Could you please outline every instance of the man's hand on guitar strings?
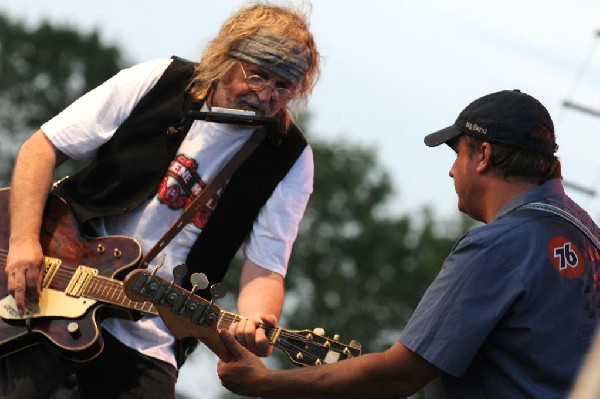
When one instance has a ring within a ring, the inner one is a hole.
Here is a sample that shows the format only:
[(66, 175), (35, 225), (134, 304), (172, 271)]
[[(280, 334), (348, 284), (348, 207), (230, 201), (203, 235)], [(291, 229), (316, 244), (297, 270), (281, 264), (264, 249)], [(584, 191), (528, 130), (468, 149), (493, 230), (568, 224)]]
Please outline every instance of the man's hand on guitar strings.
[(272, 346), (264, 328), (262, 328), (263, 323), (273, 326), (277, 325), (277, 318), (273, 315), (259, 315), (261, 316), (243, 318), (238, 322), (232, 324), (229, 328), (229, 332), (238, 342), (244, 346), (251, 352), (259, 356), (264, 357), (269, 356), (273, 350), (273, 346)]
[(20, 316), (24, 315), (27, 308), (38, 303), (41, 292), (41, 284), (43, 276), (42, 270), (43, 264), (43, 255), (41, 245), (39, 241), (31, 240), (23, 241), (11, 240), (5, 271), (7, 278), (7, 287), (8, 291), (13, 297)]

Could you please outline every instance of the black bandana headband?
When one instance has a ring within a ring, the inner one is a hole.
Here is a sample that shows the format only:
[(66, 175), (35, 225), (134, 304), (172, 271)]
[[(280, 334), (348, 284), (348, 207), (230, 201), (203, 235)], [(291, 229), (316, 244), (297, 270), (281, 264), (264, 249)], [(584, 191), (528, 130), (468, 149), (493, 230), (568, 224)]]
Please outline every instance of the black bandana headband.
[(295, 46), (290, 49), (286, 48), (284, 40), (259, 32), (242, 40), (233, 47), (229, 53), (231, 57), (240, 61), (251, 63), (272, 73), (286, 80), (295, 86), (299, 83), (309, 67), (311, 57), (309, 51), (306, 47)]

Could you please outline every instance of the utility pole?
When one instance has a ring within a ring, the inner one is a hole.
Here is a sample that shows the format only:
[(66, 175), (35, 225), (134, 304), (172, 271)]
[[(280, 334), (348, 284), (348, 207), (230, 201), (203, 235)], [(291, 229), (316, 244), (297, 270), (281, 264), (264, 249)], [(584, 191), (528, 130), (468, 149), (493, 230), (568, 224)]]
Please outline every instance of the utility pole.
[[(600, 110), (594, 109), (590, 107), (576, 103), (568, 99), (563, 102), (563, 106), (586, 114), (595, 117), (600, 118)], [(583, 194), (591, 197), (595, 197), (597, 193), (595, 189), (591, 188), (584, 187), (578, 184), (564, 180), (563, 179), (563, 184), (567, 187), (575, 191), (577, 191)], [(596, 30), (595, 34), (596, 38), (600, 38), (600, 30)], [(589, 61), (590, 53), (588, 55), (588, 59), (585, 63), (586, 65)]]

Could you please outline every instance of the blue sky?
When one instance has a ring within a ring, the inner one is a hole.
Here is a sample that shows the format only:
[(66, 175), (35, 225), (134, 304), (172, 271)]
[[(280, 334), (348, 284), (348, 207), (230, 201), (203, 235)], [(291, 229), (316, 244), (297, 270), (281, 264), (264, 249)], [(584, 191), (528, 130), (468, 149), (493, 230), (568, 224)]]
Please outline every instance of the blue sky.
[[(550, 1), (534, 0), (454, 0), (313, 0), (311, 18), (312, 29), (324, 60), (322, 74), (308, 107), (315, 117), (310, 131), (323, 139), (339, 139), (375, 148), (381, 163), (390, 173), (397, 191), (391, 206), (393, 212), (412, 212), (428, 204), (440, 216), (455, 215), (456, 201), (453, 185), (447, 174), (453, 160), (453, 152), (444, 146), (431, 150), (423, 145), (423, 135), (453, 123), (459, 112), (475, 98), (502, 89), (519, 89), (536, 97), (547, 107), (554, 118), (565, 179), (571, 182), (598, 190), (600, 185), (600, 119), (563, 107), (563, 101), (568, 100), (600, 110), (600, 50), (596, 51), (599, 29), (600, 2), (596, 0)], [(46, 18), (87, 31), (98, 28), (104, 39), (121, 47), (132, 63), (174, 55), (196, 60), (206, 42), (215, 35), (222, 21), (244, 2), (237, 0), (129, 0), (93, 2), (88, 0), (64, 0), (53, 2), (42, 0), (0, 0), (0, 11), (30, 23)], [(215, 390), (214, 369), (204, 370), (205, 379), (199, 377), (193, 360), (182, 375), (182, 388)], [(591, 213), (596, 221), (600, 221), (600, 198), (567, 191)]]

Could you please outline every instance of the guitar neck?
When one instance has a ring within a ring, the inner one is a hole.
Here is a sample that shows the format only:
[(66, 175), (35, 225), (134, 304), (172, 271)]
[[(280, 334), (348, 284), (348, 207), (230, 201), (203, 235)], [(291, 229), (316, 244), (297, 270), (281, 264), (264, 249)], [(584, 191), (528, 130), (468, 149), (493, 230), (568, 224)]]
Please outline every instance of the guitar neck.
[(158, 315), (158, 312), (154, 305), (150, 302), (134, 302), (125, 295), (123, 284), (121, 281), (108, 278), (101, 276), (93, 276), (89, 281), (83, 290), (82, 295), (83, 296), (103, 302), (112, 305), (132, 310), (140, 311), (154, 315)]
[[(217, 329), (228, 329), (233, 323), (241, 321), (243, 317), (234, 313), (221, 310), (219, 319), (217, 323)], [(282, 328), (270, 326), (265, 324), (261, 322), (258, 327), (265, 329), (266, 335), (269, 340), (271, 344), (277, 346), (277, 340)]]
[[(218, 329), (229, 329), (233, 323), (241, 321), (243, 317), (237, 314), (222, 310), (211, 302), (175, 284), (144, 270), (137, 269), (130, 272), (124, 279), (123, 288), (127, 296), (137, 302), (151, 301), (155, 303), (161, 317), (176, 338), (194, 337), (200, 340), (224, 361), (231, 360), (231, 354), (224, 345), (218, 333)], [(332, 340), (324, 336), (323, 329), (305, 330), (290, 330), (273, 326), (260, 322), (257, 327), (264, 329), (270, 344), (284, 352), (295, 365), (315, 365), (325, 363), (332, 363), (361, 354), (360, 344), (354, 341), (347, 345), (340, 342), (337, 333)]]

